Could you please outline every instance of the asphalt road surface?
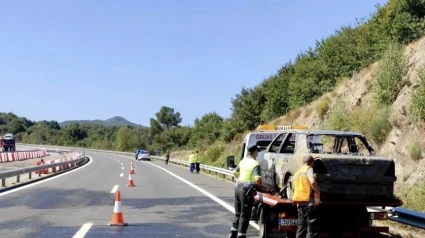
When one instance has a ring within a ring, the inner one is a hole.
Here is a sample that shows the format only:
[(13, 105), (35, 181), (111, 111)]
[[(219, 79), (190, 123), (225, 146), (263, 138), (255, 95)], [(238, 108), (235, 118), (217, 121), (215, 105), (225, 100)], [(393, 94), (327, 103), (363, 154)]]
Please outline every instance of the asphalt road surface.
[[(0, 237), (105, 237), (210, 237), (228, 237), (233, 217), (233, 194), (234, 185), (200, 174), (192, 174), (186, 169), (153, 161), (149, 162), (137, 161), (131, 156), (104, 154), (91, 152), (87, 153), (93, 160), (87, 165), (71, 172), (11, 193), (0, 193), (0, 208), (2, 212), (0, 219)], [(116, 190), (121, 191), (122, 209), (125, 222), (130, 225), (124, 227), (110, 227), (106, 224), (111, 221), (114, 208)], [(131, 161), (135, 164), (135, 172), (133, 180), (136, 187), (126, 187)], [(248, 229), (248, 237), (257, 237), (258, 231), (251, 225)]]

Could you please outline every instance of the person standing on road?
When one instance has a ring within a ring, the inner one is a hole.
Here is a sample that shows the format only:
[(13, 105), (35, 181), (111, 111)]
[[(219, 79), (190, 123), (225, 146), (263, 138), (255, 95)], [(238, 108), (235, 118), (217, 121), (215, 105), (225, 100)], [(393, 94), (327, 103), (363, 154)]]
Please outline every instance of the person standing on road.
[(193, 173), (195, 166), (195, 161), (194, 163), (195, 157), (194, 152), (191, 152), (191, 154), (189, 156), (190, 169), (190, 173)]
[(292, 201), (297, 204), (298, 214), (298, 227), (296, 237), (299, 238), (315, 238), (319, 237), (317, 204), (318, 206), (320, 199), (320, 190), (315, 180), (313, 173), (314, 162), (314, 158), (310, 155), (306, 155), (303, 159), (303, 165), (295, 174), (293, 178), (293, 184), (294, 192)]
[(200, 174), (199, 173), (200, 169), (200, 160), (199, 151), (196, 151), (195, 156), (196, 173)]
[(166, 151), (165, 160), (165, 165), (168, 165), (168, 163), (170, 156), (169, 150)]
[(260, 165), (256, 158), (258, 154), (259, 147), (255, 144), (248, 146), (248, 150), (249, 154), (246, 158), (241, 160), (238, 165), (234, 170), (234, 175), (238, 178), (235, 189), (235, 216), (229, 237), (230, 238), (246, 238), (246, 232), (248, 228), (254, 201), (254, 197), (257, 190), (261, 189), (262, 185), (261, 174), (261, 170)]

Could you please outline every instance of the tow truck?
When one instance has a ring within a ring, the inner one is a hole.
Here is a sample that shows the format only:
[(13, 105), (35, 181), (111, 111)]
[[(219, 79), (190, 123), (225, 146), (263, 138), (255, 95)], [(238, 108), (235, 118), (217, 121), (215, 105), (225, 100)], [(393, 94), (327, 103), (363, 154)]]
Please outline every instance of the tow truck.
[[(360, 201), (356, 200), (330, 201), (320, 202), (318, 206), (319, 226), (319, 237), (375, 237), (380, 233), (389, 233), (389, 227), (385, 226), (374, 226), (373, 220), (388, 220), (388, 213), (379, 209), (375, 210), (372, 207), (378, 207), (382, 209), (386, 207), (397, 207), (402, 206), (403, 202), (397, 198), (383, 201)], [(251, 217), (251, 220), (258, 223), (259, 227), (259, 235), (262, 238), (275, 237), (281, 237), (290, 238), (295, 237), (298, 225), (298, 217), (297, 206), (290, 198), (270, 189), (264, 187), (254, 197), (255, 201)], [(284, 140), (286, 136), (282, 136), (282, 132), (288, 131), (294, 129), (306, 129), (306, 126), (286, 126), (260, 125), (257, 130), (248, 134), (244, 139), (241, 159), (245, 158), (247, 154), (246, 145), (256, 143), (260, 148), (259, 157), (265, 153), (267, 148), (273, 141), (276, 142)], [(234, 167), (234, 164), (230, 164), (228, 159), (228, 167)], [(288, 141), (296, 141), (291, 136)], [(278, 136), (282, 138), (275, 138)]]
[[(373, 220), (388, 220), (388, 213), (384, 211), (373, 210), (373, 207), (379, 207), (384, 210), (387, 207), (399, 207), (404, 203), (396, 197), (392, 197), (384, 200), (371, 200), (347, 199), (325, 200), (319, 203), (317, 207), (319, 219), (319, 237), (375, 237), (380, 233), (389, 233), (389, 227), (385, 226), (374, 226)], [(258, 191), (255, 197), (255, 204), (252, 215), (251, 220), (257, 221), (260, 228), (259, 232), (260, 238), (273, 237), (286, 237), (290, 238), (295, 237), (298, 225), (298, 217), (297, 206), (291, 199), (291, 197), (263, 185), (262, 191)], [(262, 127), (264, 128), (279, 132), (266, 147), (260, 152), (258, 157), (260, 164), (265, 162), (263, 157), (271, 145), (292, 142), (298, 149), (306, 146), (301, 144), (291, 132), (295, 130), (308, 130), (307, 126), (295, 126), (277, 127), (273, 130), (272, 126)], [(264, 179), (265, 174), (262, 174), (264, 184)]]

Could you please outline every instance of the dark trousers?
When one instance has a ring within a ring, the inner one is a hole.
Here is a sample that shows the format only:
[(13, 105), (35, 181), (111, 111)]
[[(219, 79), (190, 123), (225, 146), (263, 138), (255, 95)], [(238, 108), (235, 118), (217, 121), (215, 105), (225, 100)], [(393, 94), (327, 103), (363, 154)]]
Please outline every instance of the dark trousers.
[(236, 234), (236, 229), (237, 231), (238, 237), (246, 237), (246, 232), (248, 228), (251, 215), (252, 208), (254, 200), (252, 195), (248, 198), (246, 194), (248, 189), (244, 189), (239, 186), (238, 186), (236, 187), (235, 188), (235, 216), (232, 227), (232, 233)]
[(296, 236), (296, 238), (315, 238), (319, 237), (318, 221), (317, 216), (317, 211), (318, 207), (316, 206), (299, 206), (298, 211), (298, 228)]
[(200, 170), (200, 163), (195, 163), (196, 165), (196, 170), (198, 174)]
[(169, 160), (169, 156), (167, 155), (166, 154), (165, 161), (166, 166), (167, 165)]
[(190, 173), (194, 173), (193, 172), (195, 168), (195, 163), (190, 163)]

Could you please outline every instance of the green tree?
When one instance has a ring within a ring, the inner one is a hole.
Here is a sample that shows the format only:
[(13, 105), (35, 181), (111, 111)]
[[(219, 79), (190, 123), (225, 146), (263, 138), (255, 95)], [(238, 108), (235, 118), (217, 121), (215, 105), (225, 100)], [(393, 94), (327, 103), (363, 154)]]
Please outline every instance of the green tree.
[(327, 88), (334, 83), (328, 79), (327, 70), (328, 70), (327, 65), (318, 57), (318, 53), (315, 49), (310, 49), (304, 53), (298, 55), (296, 59), (296, 63), (294, 67), (294, 75), (290, 78), (289, 87), (289, 104), (290, 108), (294, 109), (298, 107), (308, 103), (317, 98), (322, 94), (323, 88)]
[(191, 139), (191, 144), (193, 145), (206, 144), (210, 145), (220, 138), (221, 133), (223, 124), (223, 118), (215, 112), (211, 112), (204, 115), (200, 119), (196, 118), (194, 122), (194, 126), (193, 133)]
[(373, 95), (375, 102), (379, 105), (388, 105), (392, 104), (395, 100), (397, 96), (403, 85), (402, 81), (403, 77), (406, 73), (406, 63), (401, 46), (397, 44), (392, 44), (389, 48), (385, 53), (382, 60), (379, 64), (379, 66), (375, 75), (375, 79), (373, 82)]
[(289, 92), (288, 87), (290, 79), (294, 73), (293, 64), (289, 62), (281, 68), (276, 76), (272, 76), (270, 77), (262, 83), (263, 87), (263, 93), (266, 99), (262, 110), (261, 117), (262, 121), (268, 121), (273, 119), (286, 113), (289, 106), (288, 101), (289, 96)]
[(263, 90), (263, 86), (260, 85), (252, 89), (242, 88), (241, 93), (236, 95), (236, 98), (231, 100), (232, 104), (232, 118), (236, 123), (234, 124), (238, 126), (238, 131), (249, 130), (255, 129), (259, 125), (262, 120), (261, 117), (263, 105), (265, 104), (266, 100)]
[(174, 108), (171, 108), (163, 105), (158, 113), (156, 113), (157, 121), (162, 124), (162, 125), (168, 129), (171, 127), (176, 127), (181, 123), (182, 119), (179, 112), (174, 112)]
[(153, 118), (151, 118), (150, 121), (149, 135), (152, 139), (153, 138), (162, 132), (163, 132), (163, 128), (158, 122), (158, 121)]

